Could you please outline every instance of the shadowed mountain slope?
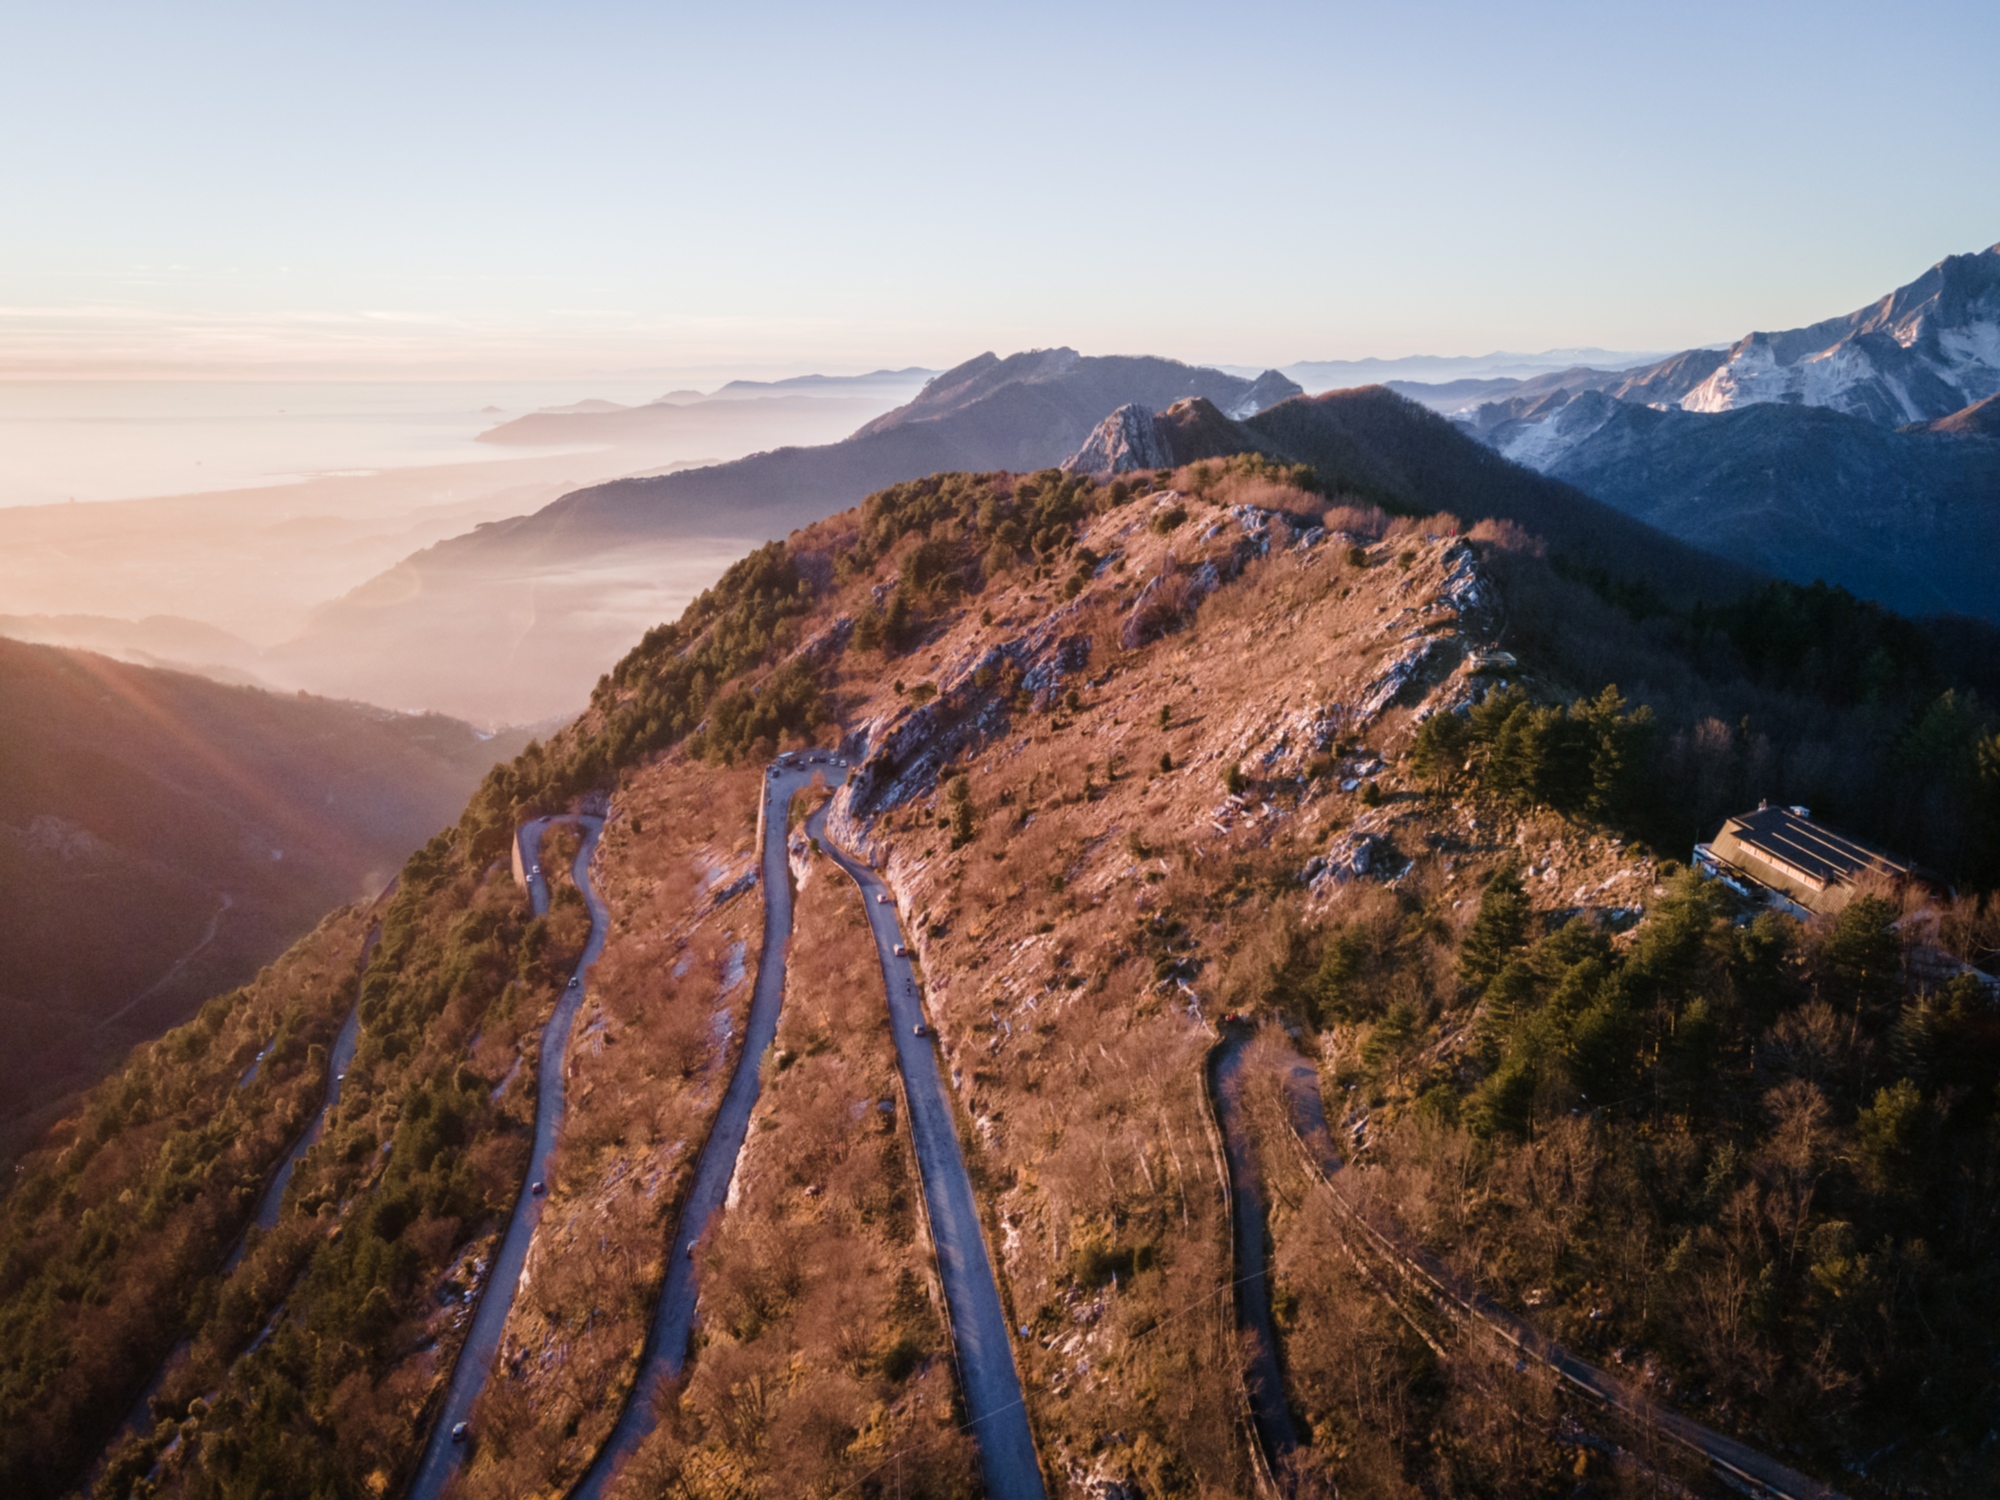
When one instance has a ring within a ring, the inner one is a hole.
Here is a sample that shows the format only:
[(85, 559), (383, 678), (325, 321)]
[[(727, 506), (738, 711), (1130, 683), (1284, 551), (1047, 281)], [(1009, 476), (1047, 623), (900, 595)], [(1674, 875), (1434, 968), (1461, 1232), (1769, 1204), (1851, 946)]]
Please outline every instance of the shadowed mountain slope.
[(2000, 577), (1990, 551), (2000, 532), (2000, 443), (1980, 434), (1976, 407), (1959, 425), (1899, 432), (1828, 408), (1759, 404), (1711, 415), (1609, 403), (1602, 422), (1551, 466), (1548, 473), (1680, 538), (1797, 583), (1823, 578), (1907, 614), (1960, 613), (2000, 622)]
[(0, 641), (0, 944), (0, 1020), (11, 1043), (0, 1055), (0, 1136), (12, 1136), (36, 1111), (89, 1080), (116, 1054), (187, 1015), (198, 999), (246, 979), (335, 905), (380, 888), (404, 857), (453, 817), (488, 766), (518, 748), (518, 740), (480, 740), (466, 724), (436, 716), (400, 717), (360, 705), (224, 686), (196, 676), (131, 666), (92, 654)]

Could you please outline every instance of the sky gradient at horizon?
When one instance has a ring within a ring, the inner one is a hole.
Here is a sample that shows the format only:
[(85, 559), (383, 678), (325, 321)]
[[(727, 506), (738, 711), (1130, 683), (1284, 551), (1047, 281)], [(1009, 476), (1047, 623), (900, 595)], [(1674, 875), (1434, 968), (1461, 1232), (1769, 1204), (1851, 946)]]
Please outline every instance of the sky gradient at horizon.
[(2000, 8), (1978, 4), (1218, 6), (711, 8), (627, 4), (156, 8), (11, 5), (1, 71), (0, 376), (169, 373), (372, 374), (857, 370), (1053, 344), (1236, 364), (1574, 346), (1667, 350), (1840, 314), (2000, 235)]

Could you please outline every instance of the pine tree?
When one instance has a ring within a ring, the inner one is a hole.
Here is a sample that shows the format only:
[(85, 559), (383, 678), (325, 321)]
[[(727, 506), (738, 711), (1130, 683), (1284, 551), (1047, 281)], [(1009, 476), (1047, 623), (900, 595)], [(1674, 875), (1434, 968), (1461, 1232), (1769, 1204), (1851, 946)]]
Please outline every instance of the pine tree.
[(1480, 909), (1461, 949), (1459, 970), (1461, 981), (1476, 988), (1483, 985), (1499, 972), (1511, 954), (1525, 945), (1530, 909), (1518, 872), (1508, 867), (1495, 874), (1482, 897)]
[(892, 596), (882, 628), (883, 637), (887, 651), (900, 652), (908, 645), (911, 630), (910, 609), (903, 591), (899, 588)]

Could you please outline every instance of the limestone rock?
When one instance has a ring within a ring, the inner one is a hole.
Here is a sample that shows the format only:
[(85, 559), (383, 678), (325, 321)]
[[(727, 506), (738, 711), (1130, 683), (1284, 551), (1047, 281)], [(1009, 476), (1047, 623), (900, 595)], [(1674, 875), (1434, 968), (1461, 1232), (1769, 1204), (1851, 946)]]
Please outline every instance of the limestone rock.
[(1174, 460), (1152, 411), (1136, 401), (1119, 407), (1098, 424), (1081, 448), (1060, 466), (1066, 472), (1099, 475), (1172, 467)]

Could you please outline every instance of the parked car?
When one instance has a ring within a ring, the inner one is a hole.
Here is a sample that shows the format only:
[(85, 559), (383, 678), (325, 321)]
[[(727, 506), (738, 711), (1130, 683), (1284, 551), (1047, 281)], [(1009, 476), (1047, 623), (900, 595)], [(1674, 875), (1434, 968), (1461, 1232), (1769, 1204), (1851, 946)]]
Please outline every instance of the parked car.
[(912, 1026), (913, 1035), (923, 1039), (932, 1035), (931, 1029), (926, 1023), (919, 1021)]
[(469, 1434), (469, 1422), (461, 1421), (453, 1426), (450, 1433), (450, 1439), (455, 1444), (461, 1444), (466, 1441)]
[(531, 1190), (532, 1195), (539, 1197), (544, 1195), (546, 1191), (546, 1185), (544, 1181), (538, 1180), (532, 1183)]
[(898, 943), (894, 947), (894, 953), (896, 957), (903, 958), (908, 957), (908, 950), (905, 944)]
[(884, 892), (879, 892), (875, 899), (877, 904), (885, 905), (890, 903), (890, 897), (888, 893)]

